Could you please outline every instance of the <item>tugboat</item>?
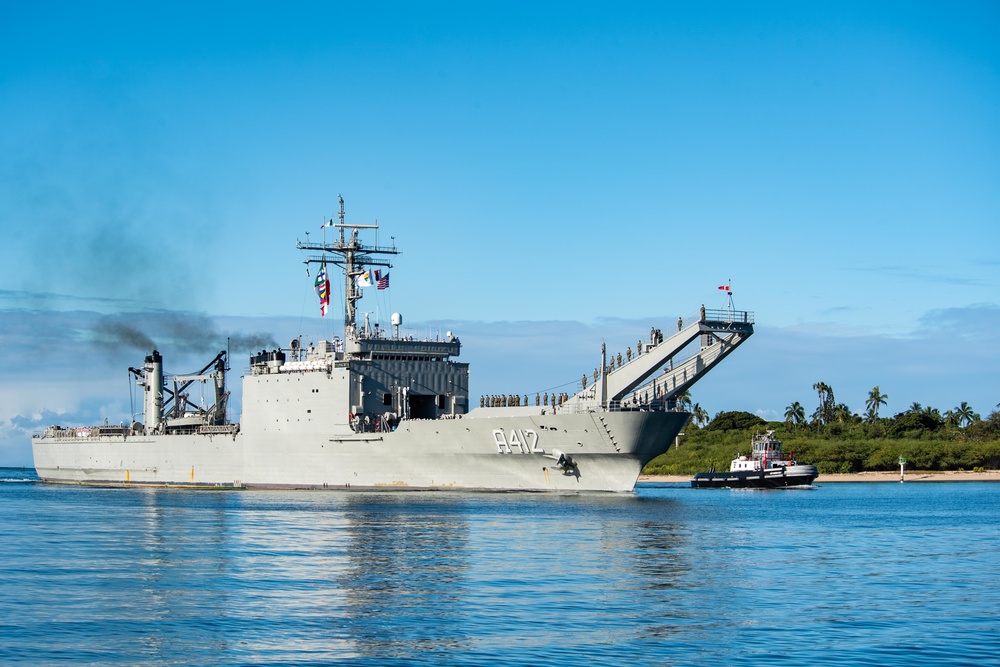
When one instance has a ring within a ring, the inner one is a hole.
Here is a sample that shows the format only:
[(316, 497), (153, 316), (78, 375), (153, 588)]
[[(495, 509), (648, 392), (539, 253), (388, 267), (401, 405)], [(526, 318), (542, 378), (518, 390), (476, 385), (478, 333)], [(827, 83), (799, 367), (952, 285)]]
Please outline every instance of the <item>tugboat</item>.
[(728, 473), (710, 471), (697, 473), (691, 480), (691, 487), (698, 488), (778, 488), (811, 485), (818, 475), (818, 470), (815, 466), (799, 464), (792, 458), (785, 459), (782, 453), (782, 443), (774, 434), (774, 430), (769, 430), (764, 434), (755, 434), (752, 438), (752, 451), (750, 456), (740, 455), (733, 459)]

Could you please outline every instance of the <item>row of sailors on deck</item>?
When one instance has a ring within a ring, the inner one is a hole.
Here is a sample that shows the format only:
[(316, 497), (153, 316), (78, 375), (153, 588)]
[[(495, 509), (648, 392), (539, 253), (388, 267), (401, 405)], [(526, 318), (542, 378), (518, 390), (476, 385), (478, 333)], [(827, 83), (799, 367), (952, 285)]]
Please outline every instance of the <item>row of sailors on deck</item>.
[[(506, 407), (529, 406), (529, 400), (527, 395), (523, 395), (523, 401), (521, 395), (490, 395), (490, 396), (480, 396), (480, 407)], [(534, 406), (547, 406), (551, 403), (553, 406), (562, 405), (569, 399), (569, 395), (565, 393), (556, 394), (552, 393), (551, 400), (548, 391), (542, 395), (536, 393)]]
[[(632, 348), (628, 347), (626, 351), (624, 359), (620, 351), (616, 356), (612, 355), (605, 371), (609, 373), (616, 369), (616, 361), (618, 368), (631, 361), (633, 355)], [(651, 327), (650, 336), (649, 348), (662, 344), (664, 340), (664, 336), (661, 329)], [(642, 354), (644, 344), (641, 339), (637, 342), (636, 355), (637, 357)], [(705, 306), (701, 305), (700, 314), (701, 321), (705, 321)], [(677, 323), (678, 331), (683, 330), (683, 318), (679, 317)], [(595, 384), (599, 378), (599, 369), (595, 368), (593, 374)], [(587, 386), (587, 378), (585, 374), (582, 379), (582, 385), (585, 390)]]

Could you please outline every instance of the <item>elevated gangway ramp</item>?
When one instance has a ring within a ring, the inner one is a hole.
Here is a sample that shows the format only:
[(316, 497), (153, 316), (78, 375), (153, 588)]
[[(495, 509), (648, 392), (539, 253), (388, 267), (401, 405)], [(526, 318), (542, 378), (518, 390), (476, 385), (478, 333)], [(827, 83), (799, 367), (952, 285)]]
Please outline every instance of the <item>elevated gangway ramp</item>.
[[(638, 394), (642, 403), (656, 398), (665, 401), (685, 391), (754, 333), (753, 312), (726, 310), (705, 310), (697, 320), (660, 343), (643, 345), (643, 352), (626, 363), (604, 374), (595, 386), (587, 388), (571, 398), (571, 402), (584, 404), (596, 401), (604, 405), (619, 404)], [(689, 349), (690, 344), (700, 339), (699, 350), (691, 356), (678, 360), (679, 355)]]
[[(698, 352), (673, 364), (673, 357), (668, 361), (668, 365), (661, 374), (628, 391), (653, 399), (668, 401), (690, 389), (693, 384), (751, 336), (754, 330), (753, 312), (744, 311), (724, 311), (715, 311), (714, 318), (701, 321), (700, 346)], [(628, 397), (623, 395), (619, 400), (624, 400)], [(710, 310), (709, 317), (714, 317)]]

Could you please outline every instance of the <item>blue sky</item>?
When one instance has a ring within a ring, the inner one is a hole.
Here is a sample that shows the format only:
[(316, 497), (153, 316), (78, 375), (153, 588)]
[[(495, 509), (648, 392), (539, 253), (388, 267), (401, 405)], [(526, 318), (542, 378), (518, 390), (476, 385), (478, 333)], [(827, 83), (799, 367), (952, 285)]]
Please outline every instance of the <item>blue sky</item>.
[(532, 392), (570, 384), (594, 365), (602, 339), (623, 350), (650, 329), (723, 302), (717, 286), (731, 279), (737, 306), (755, 311), (758, 334), (696, 387), (693, 397), (710, 411), (742, 409), (777, 419), (791, 401), (815, 404), (812, 383), (823, 380), (857, 412), (876, 383), (889, 396), (888, 413), (902, 411), (914, 401), (946, 409), (966, 400), (985, 416), (999, 401), (1000, 264), (1000, 6), (994, 2), (924, 3), (430, 3), (426, 4), (250, 3), (5, 3), (0, 10), (0, 437), (0, 464), (31, 464), (27, 434), (46, 424), (128, 419), (127, 366), (140, 364), (144, 351), (109, 344), (108, 332), (125, 323), (157, 342), (174, 372), (189, 372), (208, 362), (227, 335), (249, 342), (333, 335), (339, 317), (320, 318), (295, 240), (315, 239), (343, 193), (350, 221), (378, 224), (400, 247), (389, 291), (360, 305), (385, 320), (396, 309), (419, 335), (452, 329), (464, 340), (463, 359), (473, 364), (472, 393)]

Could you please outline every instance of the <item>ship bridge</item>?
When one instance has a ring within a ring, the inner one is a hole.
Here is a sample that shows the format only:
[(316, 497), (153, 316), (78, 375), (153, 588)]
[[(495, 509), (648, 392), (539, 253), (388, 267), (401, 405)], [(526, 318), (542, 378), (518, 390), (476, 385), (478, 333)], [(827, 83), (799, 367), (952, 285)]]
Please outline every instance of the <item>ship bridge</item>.
[[(603, 358), (601, 373), (596, 383), (571, 397), (565, 405), (570, 409), (614, 409), (632, 402), (638, 405), (662, 408), (672, 402), (754, 333), (754, 317), (752, 312), (729, 309), (714, 310), (702, 308), (697, 319), (687, 326), (679, 325), (679, 331), (664, 340), (654, 337), (654, 341), (641, 345), (638, 355), (616, 367), (610, 366)], [(691, 350), (696, 340), (699, 347)]]
[(459, 356), (461, 345), (459, 341), (452, 336), (446, 341), (422, 341), (410, 339), (390, 338), (357, 338), (348, 341), (347, 349), (352, 358), (365, 359), (401, 359), (446, 360), (450, 358)]

